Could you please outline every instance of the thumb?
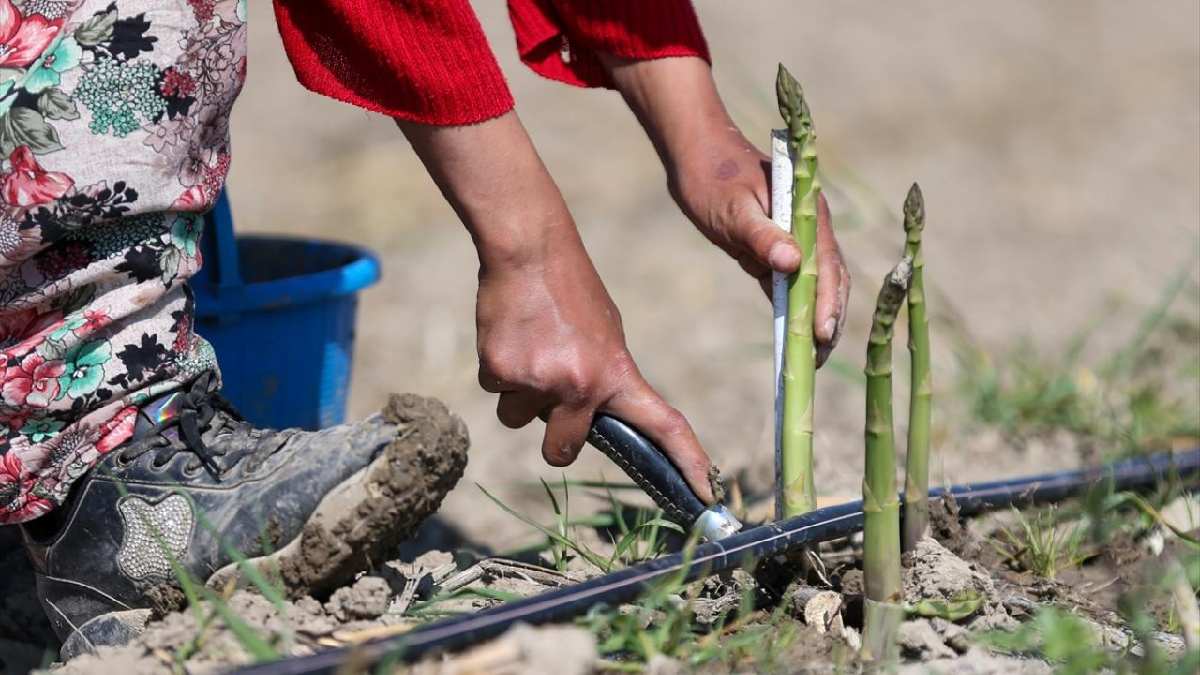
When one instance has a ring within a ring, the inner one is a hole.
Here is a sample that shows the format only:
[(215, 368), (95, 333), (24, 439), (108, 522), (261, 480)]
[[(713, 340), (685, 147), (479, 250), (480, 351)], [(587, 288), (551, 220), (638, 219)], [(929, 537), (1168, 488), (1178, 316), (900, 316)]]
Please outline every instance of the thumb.
[(802, 252), (790, 232), (781, 229), (763, 213), (760, 206), (755, 202), (752, 208), (742, 209), (739, 218), (732, 226), (734, 236), (744, 248), (751, 252), (761, 265), (779, 273), (790, 274), (798, 270), (802, 261)]

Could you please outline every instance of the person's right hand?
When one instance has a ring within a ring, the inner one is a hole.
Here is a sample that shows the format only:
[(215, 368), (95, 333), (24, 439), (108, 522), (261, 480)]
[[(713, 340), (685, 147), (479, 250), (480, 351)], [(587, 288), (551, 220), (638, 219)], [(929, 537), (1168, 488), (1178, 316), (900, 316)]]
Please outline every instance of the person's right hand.
[(644, 380), (626, 347), (620, 317), (582, 244), (565, 204), (514, 113), (468, 127), (436, 127), (397, 122), (472, 235), (480, 260), (477, 306), (477, 340), (480, 363), (479, 380), (485, 390), (499, 394), (497, 416), (507, 427), (522, 427), (538, 416), (547, 421), (541, 453), (554, 466), (567, 466), (577, 458), (597, 412), (607, 412), (642, 431), (666, 453), (701, 500), (711, 504), (714, 499), (709, 481), (711, 463), (683, 414), (668, 405)]
[(572, 228), (562, 230), (561, 241), (549, 243), (547, 259), (513, 269), (487, 268), (481, 273), (477, 304), (477, 341), (480, 361), (479, 382), (485, 390), (498, 394), (497, 417), (509, 428), (523, 427), (539, 416), (547, 422), (541, 452), (551, 466), (567, 466), (575, 460), (586, 440), (594, 415), (602, 410), (638, 428), (664, 450), (704, 502), (713, 501), (708, 479), (711, 464), (684, 415), (668, 405), (642, 377), (625, 343), (619, 314)]

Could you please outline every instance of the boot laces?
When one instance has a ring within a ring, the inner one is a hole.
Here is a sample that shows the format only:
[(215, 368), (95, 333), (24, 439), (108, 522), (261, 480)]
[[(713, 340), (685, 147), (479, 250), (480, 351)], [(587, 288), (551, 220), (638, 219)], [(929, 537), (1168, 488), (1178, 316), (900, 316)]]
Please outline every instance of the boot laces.
[[(228, 447), (215, 448), (205, 441), (206, 434), (210, 439), (223, 432), (250, 427), (231, 402), (214, 389), (211, 373), (206, 373), (194, 381), (188, 389), (180, 394), (181, 400), (175, 414), (147, 430), (147, 435), (154, 440), (148, 444), (134, 444), (124, 454), (124, 460), (129, 461), (147, 452), (155, 452), (153, 465), (157, 467), (165, 466), (179, 453), (191, 453), (202, 467), (216, 478), (231, 467), (222, 467), (218, 460), (228, 453)], [(236, 459), (235, 464), (245, 457)]]

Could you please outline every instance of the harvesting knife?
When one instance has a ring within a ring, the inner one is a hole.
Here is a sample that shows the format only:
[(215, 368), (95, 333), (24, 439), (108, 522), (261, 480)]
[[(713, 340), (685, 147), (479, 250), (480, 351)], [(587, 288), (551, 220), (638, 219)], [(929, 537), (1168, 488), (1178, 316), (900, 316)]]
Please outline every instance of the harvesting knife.
[(697, 529), (706, 541), (717, 541), (740, 531), (743, 525), (722, 503), (707, 507), (687, 483), (678, 469), (657, 445), (634, 427), (616, 418), (603, 414), (596, 414), (587, 441), (608, 456), (616, 464), (648, 494), (670, 519), (688, 528)]

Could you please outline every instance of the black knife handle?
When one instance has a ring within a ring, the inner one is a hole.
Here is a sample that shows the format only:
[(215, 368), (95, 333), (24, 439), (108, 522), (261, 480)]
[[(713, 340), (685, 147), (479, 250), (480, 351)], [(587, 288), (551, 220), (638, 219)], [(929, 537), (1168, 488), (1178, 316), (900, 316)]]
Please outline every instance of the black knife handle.
[(690, 528), (706, 507), (687, 483), (678, 469), (657, 445), (629, 424), (606, 414), (596, 414), (587, 439), (590, 443), (605, 454), (644, 490), (665, 513), (671, 519)]

